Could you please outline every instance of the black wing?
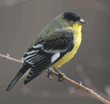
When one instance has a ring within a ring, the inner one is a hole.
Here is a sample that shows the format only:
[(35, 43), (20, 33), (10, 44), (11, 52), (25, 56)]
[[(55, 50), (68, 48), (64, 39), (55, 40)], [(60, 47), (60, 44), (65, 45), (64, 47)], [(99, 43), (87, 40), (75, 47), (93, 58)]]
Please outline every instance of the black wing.
[(43, 71), (51, 66), (62, 57), (74, 47), (73, 42), (73, 34), (72, 32), (62, 31), (57, 31), (55, 32), (49, 37), (44, 38), (39, 41), (40, 42), (36, 44), (31, 46), (24, 55), (23, 57), (24, 61), (31, 65), (31, 69), (28, 76), (27, 75), (27, 79), (24, 82), (24, 84), (26, 84), (36, 77), (42, 73), (40, 72), (44, 72)]

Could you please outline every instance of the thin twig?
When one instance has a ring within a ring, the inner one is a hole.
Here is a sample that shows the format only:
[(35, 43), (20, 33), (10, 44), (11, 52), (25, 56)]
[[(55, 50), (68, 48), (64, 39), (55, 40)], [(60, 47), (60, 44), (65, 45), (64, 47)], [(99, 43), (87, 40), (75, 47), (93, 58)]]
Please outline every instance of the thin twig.
[[(99, 95), (91, 89), (88, 88), (82, 85), (82, 82), (78, 83), (71, 79), (65, 76), (62, 76), (62, 79), (65, 80), (70, 83), (78, 87), (78, 89), (81, 89), (87, 92), (94, 97), (99, 100), (106, 104), (110, 104), (110, 102), (105, 99)], [(9, 54), (5, 55), (0, 54), (0, 58), (1, 57), (7, 60), (8, 60), (22, 64), (23, 64), (23, 62), (17, 59), (15, 59), (11, 57), (10, 56)], [(58, 73), (51, 71), (51, 73), (50, 74), (58, 77)], [(44, 71), (47, 73), (48, 73), (48, 71)]]
[(10, 57), (10, 55), (9, 54), (5, 55), (0, 54), (0, 58), (1, 57), (7, 60), (8, 60), (22, 64), (24, 63), (20, 60)]
[[(78, 87), (78, 89), (81, 89), (87, 92), (91, 95), (98, 99), (99, 100), (106, 104), (110, 104), (110, 102), (106, 100), (102, 97), (93, 91), (93, 90), (86, 87), (82, 85), (82, 82), (78, 83), (71, 79), (65, 76), (61, 78), (64, 80), (65, 80), (70, 83)], [(58, 77), (58, 73), (56, 73), (52, 71), (51, 72), (50, 74)], [(49, 73), (47, 71), (44, 72)]]

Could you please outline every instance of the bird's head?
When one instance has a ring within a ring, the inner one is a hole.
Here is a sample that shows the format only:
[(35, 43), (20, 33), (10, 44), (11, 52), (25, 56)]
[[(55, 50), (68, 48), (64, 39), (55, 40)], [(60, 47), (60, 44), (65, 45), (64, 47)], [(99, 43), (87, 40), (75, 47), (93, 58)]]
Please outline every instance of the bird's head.
[(57, 19), (58, 23), (62, 24), (62, 25), (67, 27), (67, 28), (72, 30), (81, 31), (82, 27), (82, 24), (87, 24), (87, 22), (80, 17), (77, 13), (70, 11), (69, 12), (65, 12), (58, 16)]
[(77, 13), (69, 11), (70, 12), (64, 12), (63, 15), (63, 19), (72, 24), (77, 23), (81, 25), (83, 24), (87, 24), (87, 22), (80, 17), (81, 16), (77, 14)]

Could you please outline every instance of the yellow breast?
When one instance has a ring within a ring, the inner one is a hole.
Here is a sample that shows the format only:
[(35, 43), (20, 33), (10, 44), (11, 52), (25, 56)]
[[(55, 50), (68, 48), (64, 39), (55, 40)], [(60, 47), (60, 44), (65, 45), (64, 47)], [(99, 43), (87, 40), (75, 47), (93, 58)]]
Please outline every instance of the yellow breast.
[(61, 59), (51, 66), (52, 67), (59, 67), (67, 62), (73, 57), (74, 57), (74, 56), (78, 49), (81, 43), (82, 37), (81, 30), (82, 26), (77, 24), (76, 22), (73, 26), (74, 27), (68, 27), (68, 29), (70, 29), (74, 31), (74, 39), (73, 44), (74, 42), (74, 48), (69, 52), (64, 55)]

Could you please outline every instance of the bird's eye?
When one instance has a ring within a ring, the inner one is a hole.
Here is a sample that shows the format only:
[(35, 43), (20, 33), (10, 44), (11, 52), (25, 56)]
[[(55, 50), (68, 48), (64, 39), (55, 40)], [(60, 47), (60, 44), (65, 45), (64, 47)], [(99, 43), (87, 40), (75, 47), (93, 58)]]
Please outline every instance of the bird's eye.
[(80, 20), (80, 17), (78, 17), (71, 20), (75, 22)]
[(77, 17), (78, 22), (80, 19), (80, 17)]

